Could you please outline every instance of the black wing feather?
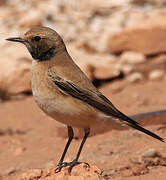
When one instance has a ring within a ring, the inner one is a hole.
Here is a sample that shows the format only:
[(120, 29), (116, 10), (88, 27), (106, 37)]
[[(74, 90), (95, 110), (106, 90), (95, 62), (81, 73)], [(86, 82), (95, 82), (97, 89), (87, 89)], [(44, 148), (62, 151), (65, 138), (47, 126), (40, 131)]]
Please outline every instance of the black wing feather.
[(110, 101), (103, 95), (99, 93), (100, 94), (97, 94), (89, 90), (86, 90), (76, 86), (75, 84), (69, 81), (67, 81), (63, 79), (58, 76), (57, 75), (53, 77), (53, 76), (49, 74), (49, 75), (56, 86), (62, 90), (60, 91), (64, 91), (65, 94), (68, 94), (75, 98), (76, 98), (86, 103), (107, 114), (108, 115), (112, 116), (121, 120), (125, 121), (127, 125), (138, 130), (163, 142), (164, 142), (164, 139), (155, 134), (148, 130), (143, 128), (135, 121), (125, 115), (116, 109)]

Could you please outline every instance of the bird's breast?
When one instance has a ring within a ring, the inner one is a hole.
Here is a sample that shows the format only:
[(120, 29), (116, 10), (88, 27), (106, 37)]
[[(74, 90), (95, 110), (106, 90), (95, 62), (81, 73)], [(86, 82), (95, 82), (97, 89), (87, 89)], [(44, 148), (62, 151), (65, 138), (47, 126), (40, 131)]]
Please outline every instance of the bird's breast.
[(107, 121), (108, 117), (103, 116), (99, 115), (102, 113), (98, 111), (98, 110), (84, 102), (67, 94), (65, 94), (59, 90), (49, 77), (47, 75), (47, 70), (45, 66), (35, 65), (37, 66), (32, 66), (31, 73), (32, 90), (36, 102), (43, 111), (54, 119), (62, 123), (73, 126), (78, 127), (91, 127), (98, 123), (101, 124), (101, 122)]
[[(59, 121), (65, 124), (84, 127), (89, 126), (96, 118), (95, 119), (96, 114), (93, 109), (93, 108), (77, 99), (72, 97), (72, 96), (62, 93), (51, 80), (47, 75), (47, 70), (43, 68), (43, 70), (40, 66), (40, 68), (33, 66), (31, 70), (31, 76), (32, 90), (34, 98), (36, 102), (43, 111), (50, 116), (58, 121)], [(91, 121), (86, 121), (91, 118)]]

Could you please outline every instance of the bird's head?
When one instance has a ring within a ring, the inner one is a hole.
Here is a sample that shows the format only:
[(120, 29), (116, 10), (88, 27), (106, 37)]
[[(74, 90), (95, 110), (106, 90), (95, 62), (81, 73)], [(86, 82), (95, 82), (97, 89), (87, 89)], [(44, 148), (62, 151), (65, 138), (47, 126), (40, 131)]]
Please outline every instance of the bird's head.
[(9, 41), (19, 42), (25, 45), (29, 51), (31, 55), (35, 60), (40, 61), (45, 61), (49, 60), (56, 55), (56, 54), (61, 52), (64, 51), (65, 47), (65, 46), (62, 39), (58, 33), (50, 28), (46, 27), (37, 27), (33, 28), (27, 32), (21, 37), (16, 37), (5, 39)]

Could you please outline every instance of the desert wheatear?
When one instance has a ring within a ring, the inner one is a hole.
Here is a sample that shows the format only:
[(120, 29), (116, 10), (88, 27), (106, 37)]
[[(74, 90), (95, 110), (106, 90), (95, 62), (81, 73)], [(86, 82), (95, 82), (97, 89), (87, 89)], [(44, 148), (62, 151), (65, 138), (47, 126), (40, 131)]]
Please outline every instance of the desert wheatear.
[[(61, 158), (58, 165), (57, 171), (60, 171), (62, 167), (69, 166), (69, 173), (73, 166), (77, 164), (83, 146), (90, 132), (90, 128), (94, 126), (100, 126), (103, 124), (114, 127), (115, 126), (127, 125), (138, 130), (159, 140), (164, 142), (164, 139), (142, 127), (135, 121), (131, 119), (115, 108), (115, 106), (102, 94), (95, 87), (86, 76), (74, 62), (68, 53), (62, 39), (58, 33), (47, 27), (36, 27), (27, 32), (21, 37), (8, 38), (7, 40), (12, 41), (19, 42), (25, 45), (33, 58), (31, 73), (32, 91), (36, 102), (43, 111), (54, 119), (62, 123), (67, 125), (68, 131), (68, 140)], [(85, 134), (75, 159), (70, 163), (63, 162), (65, 155), (74, 135), (72, 127), (84, 128)]]

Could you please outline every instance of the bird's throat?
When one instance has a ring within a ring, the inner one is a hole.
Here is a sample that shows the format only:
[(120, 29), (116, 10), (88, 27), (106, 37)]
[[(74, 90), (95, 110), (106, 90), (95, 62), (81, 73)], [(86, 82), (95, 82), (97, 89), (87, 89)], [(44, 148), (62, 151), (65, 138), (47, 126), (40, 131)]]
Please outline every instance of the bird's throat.
[(55, 47), (50, 47), (52, 48), (47, 49), (49, 50), (41, 51), (40, 48), (34, 48), (30, 50), (31, 55), (35, 60), (40, 61), (47, 61), (52, 59), (56, 53), (55, 52)]

